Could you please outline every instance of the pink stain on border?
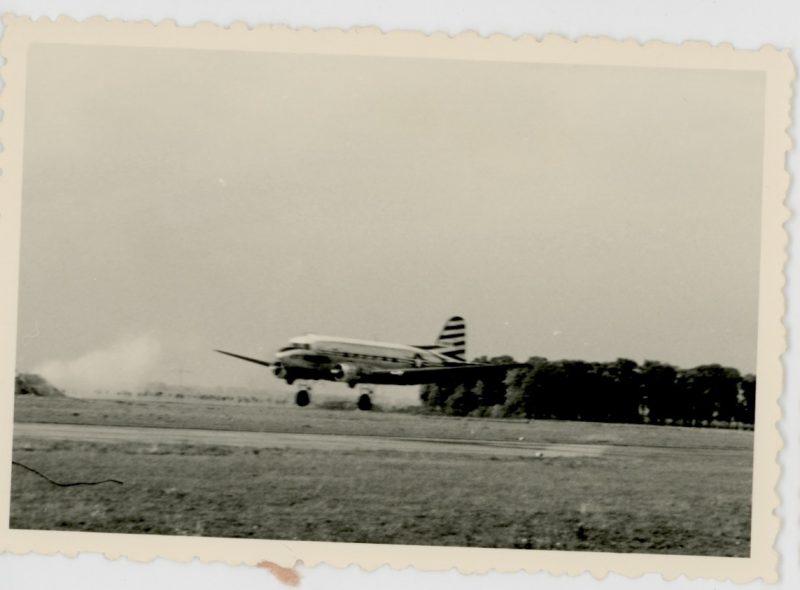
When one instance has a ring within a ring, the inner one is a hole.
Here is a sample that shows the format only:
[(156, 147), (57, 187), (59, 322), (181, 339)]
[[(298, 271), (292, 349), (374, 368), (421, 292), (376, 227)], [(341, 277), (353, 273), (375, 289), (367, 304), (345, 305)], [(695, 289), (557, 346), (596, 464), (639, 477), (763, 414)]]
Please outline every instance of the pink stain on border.
[(264, 560), (256, 564), (257, 567), (267, 570), (278, 579), (278, 581), (287, 586), (294, 587), (299, 587), (301, 578), (299, 574), (293, 567), (289, 568), (283, 567), (268, 560)]

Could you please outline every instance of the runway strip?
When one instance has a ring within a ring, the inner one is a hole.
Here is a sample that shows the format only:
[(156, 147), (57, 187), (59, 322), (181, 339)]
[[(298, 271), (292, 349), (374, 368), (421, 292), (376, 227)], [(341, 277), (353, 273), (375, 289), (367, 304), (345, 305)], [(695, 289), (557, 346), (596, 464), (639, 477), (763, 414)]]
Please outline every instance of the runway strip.
[[(105, 443), (140, 443), (163, 444), (217, 445), (266, 449), (281, 449), (339, 451), (390, 451), (532, 458), (565, 457), (595, 457), (606, 453), (612, 448), (608, 445), (586, 444), (552, 444), (521, 441), (513, 442), (481, 440), (429, 439), (392, 437), (233, 431), (115, 426), (81, 425), (46, 423), (16, 423), (14, 427), (14, 439), (64, 440)], [(626, 451), (636, 454), (635, 447), (628, 447)]]

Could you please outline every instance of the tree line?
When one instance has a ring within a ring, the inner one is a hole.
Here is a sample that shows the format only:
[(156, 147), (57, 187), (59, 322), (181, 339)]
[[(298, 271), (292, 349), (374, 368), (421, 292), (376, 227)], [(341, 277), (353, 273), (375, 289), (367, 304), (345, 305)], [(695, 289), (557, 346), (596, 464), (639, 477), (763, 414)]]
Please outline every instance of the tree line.
[[(754, 422), (756, 380), (753, 374), (742, 375), (737, 369), (714, 364), (708, 364), (686, 369), (660, 362), (648, 360), (640, 365), (633, 360), (621, 358), (611, 362), (588, 362), (572, 360), (551, 361), (541, 357), (533, 357), (521, 368), (490, 374), (477, 380), (448, 382), (423, 386), (421, 392), (422, 404), (431, 410), (458, 416), (522, 417), (532, 419), (553, 419), (697, 426), (750, 425)], [(491, 358), (481, 357), (475, 361), (499, 364), (515, 362), (509, 356)]]

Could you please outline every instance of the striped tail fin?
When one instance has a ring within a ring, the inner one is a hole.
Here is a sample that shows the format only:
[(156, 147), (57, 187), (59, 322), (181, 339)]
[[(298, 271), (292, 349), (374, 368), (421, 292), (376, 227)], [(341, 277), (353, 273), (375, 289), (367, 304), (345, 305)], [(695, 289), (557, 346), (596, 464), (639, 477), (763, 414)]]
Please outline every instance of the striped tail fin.
[(459, 316), (454, 316), (447, 320), (436, 342), (437, 352), (458, 361), (465, 361), (466, 343), (466, 331), (465, 320)]

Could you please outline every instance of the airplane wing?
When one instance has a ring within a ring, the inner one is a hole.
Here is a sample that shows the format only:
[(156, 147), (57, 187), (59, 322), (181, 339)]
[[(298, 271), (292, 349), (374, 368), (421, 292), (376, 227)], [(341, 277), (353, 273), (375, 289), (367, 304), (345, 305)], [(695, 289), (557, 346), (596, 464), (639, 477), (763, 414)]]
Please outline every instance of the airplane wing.
[(215, 349), (215, 353), (216, 352), (232, 357), (240, 359), (246, 361), (269, 367), (273, 365), (273, 363), (237, 354), (230, 352)]
[(488, 364), (470, 364), (416, 368), (412, 367), (397, 369), (374, 370), (364, 375), (361, 381), (379, 384), (415, 385), (442, 382), (467, 377), (480, 378), (481, 375), (494, 374), (508, 370), (529, 366), (523, 363), (515, 363), (513, 364), (494, 365)]

